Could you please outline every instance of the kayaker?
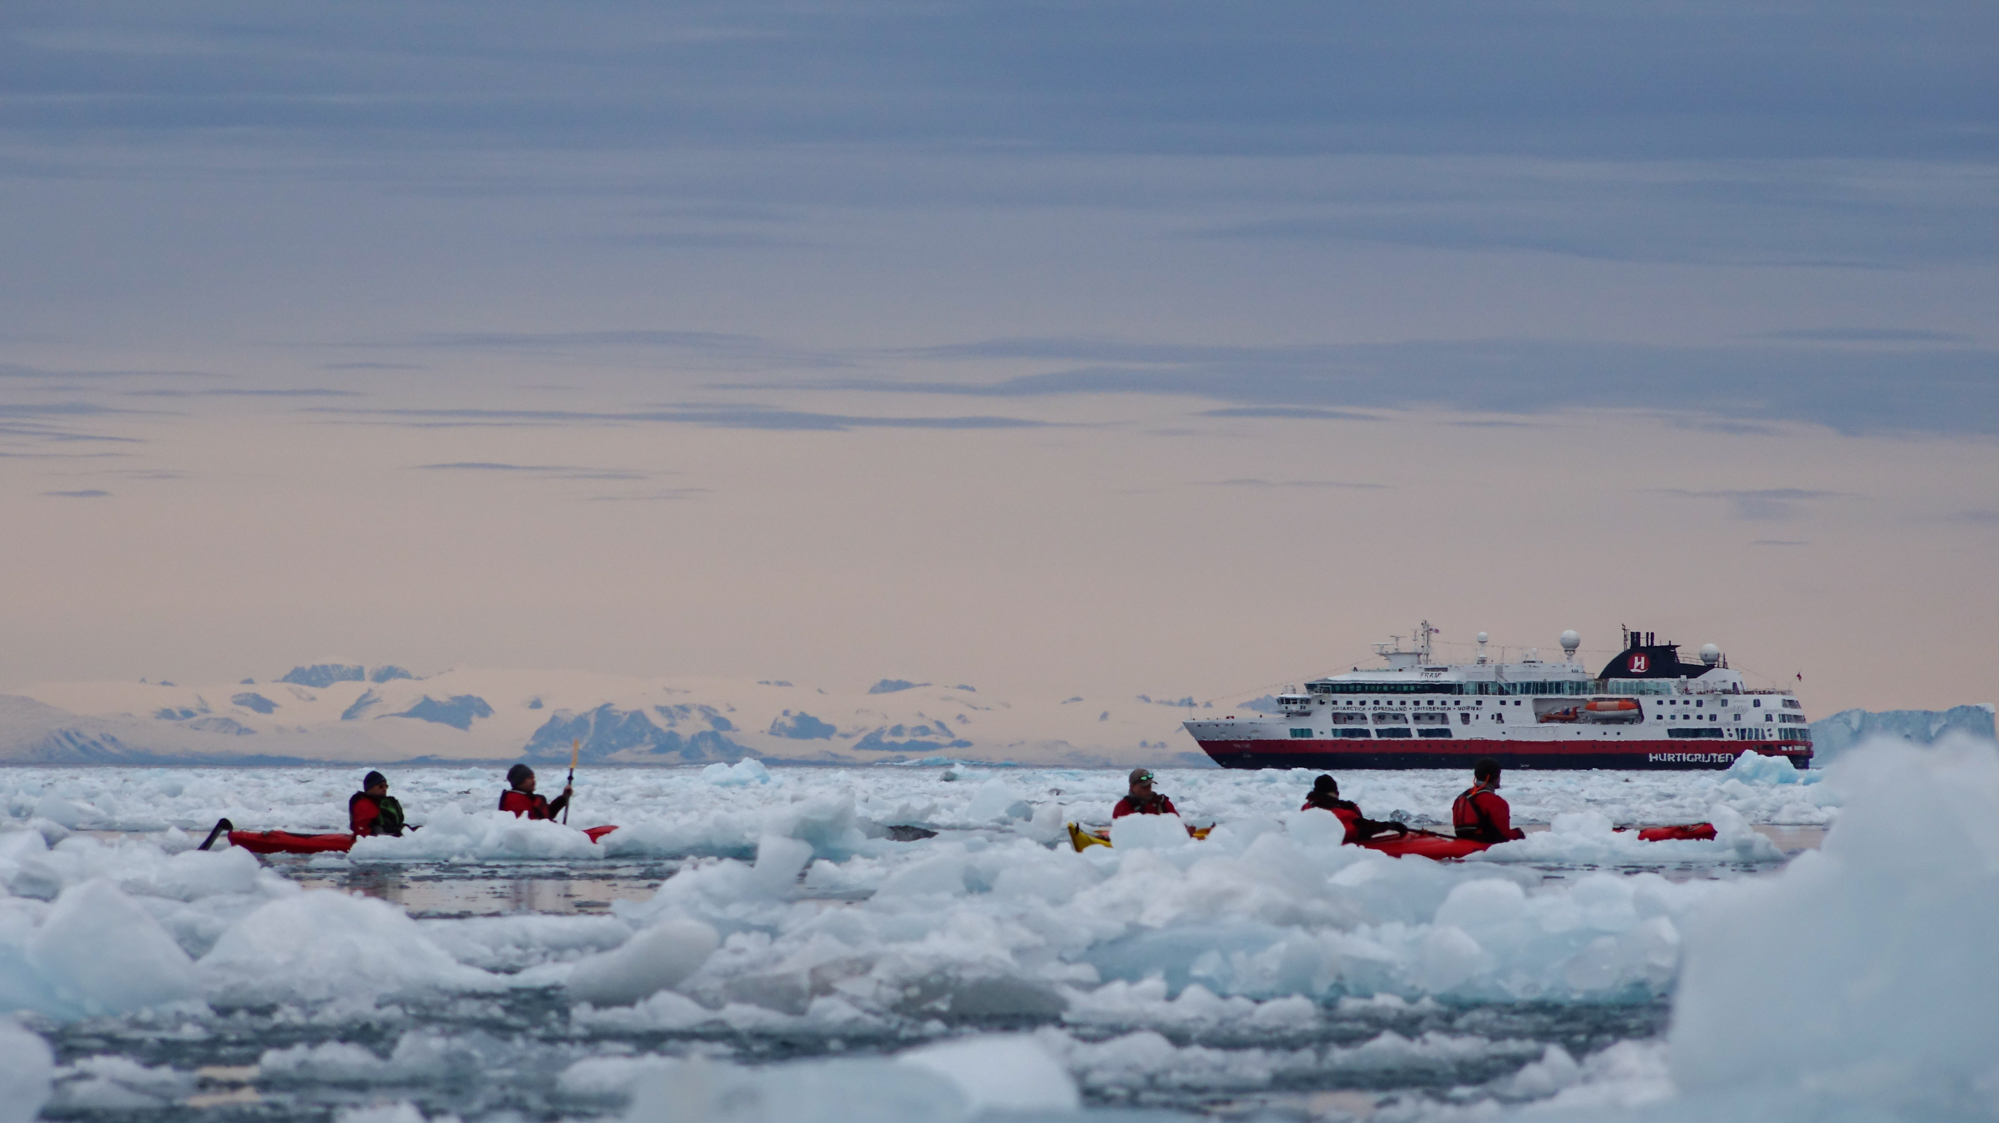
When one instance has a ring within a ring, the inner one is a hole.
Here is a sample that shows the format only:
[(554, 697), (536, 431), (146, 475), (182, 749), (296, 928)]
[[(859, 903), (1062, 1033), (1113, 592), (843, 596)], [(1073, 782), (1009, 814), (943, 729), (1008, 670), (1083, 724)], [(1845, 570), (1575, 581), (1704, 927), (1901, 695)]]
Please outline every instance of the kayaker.
[(502, 794), (499, 801), (499, 810), (513, 812), (517, 817), (525, 814), (528, 819), (554, 819), (568, 803), (574, 790), (566, 785), (560, 796), (552, 802), (544, 797), (535, 794), (536, 778), (534, 771), (525, 764), (514, 764), (506, 775), (511, 788)]
[(1490, 758), (1478, 762), (1474, 769), (1475, 784), (1454, 800), (1452, 815), (1456, 835), (1460, 838), (1493, 843), (1525, 838), (1524, 831), (1510, 826), (1510, 806), (1497, 792), (1500, 782), (1500, 765)]
[(1170, 798), (1153, 790), (1154, 774), (1148, 769), (1140, 767), (1130, 772), (1128, 792), (1115, 806), (1112, 813), (1113, 819), (1132, 814), (1165, 815), (1179, 815)]
[(1363, 817), (1357, 804), (1339, 798), (1337, 781), (1331, 775), (1319, 775), (1300, 810), (1322, 809), (1330, 812), (1339, 818), (1346, 830), (1344, 844), (1356, 844), (1380, 834), (1392, 831), (1402, 835), (1408, 832), (1407, 824), (1399, 821), (1375, 821)]
[(385, 776), (378, 771), (371, 771), (364, 777), (362, 790), (349, 797), (350, 831), (355, 835), (384, 835), (401, 837), (405, 828), (404, 813), (397, 798), (387, 795), (388, 784)]

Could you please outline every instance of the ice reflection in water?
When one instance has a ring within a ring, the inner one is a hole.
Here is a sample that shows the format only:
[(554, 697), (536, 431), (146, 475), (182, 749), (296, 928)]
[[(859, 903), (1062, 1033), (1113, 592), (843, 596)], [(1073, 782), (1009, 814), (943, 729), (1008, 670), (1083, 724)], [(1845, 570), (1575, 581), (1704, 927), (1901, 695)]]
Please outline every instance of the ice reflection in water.
[(660, 861), (616, 865), (594, 864), (584, 869), (558, 863), (366, 865), (353, 863), (345, 869), (327, 868), (334, 863), (278, 860), (269, 863), (306, 888), (336, 889), (382, 899), (401, 906), (418, 919), (528, 913), (554, 915), (605, 914), (614, 900), (647, 900), (680, 864)]

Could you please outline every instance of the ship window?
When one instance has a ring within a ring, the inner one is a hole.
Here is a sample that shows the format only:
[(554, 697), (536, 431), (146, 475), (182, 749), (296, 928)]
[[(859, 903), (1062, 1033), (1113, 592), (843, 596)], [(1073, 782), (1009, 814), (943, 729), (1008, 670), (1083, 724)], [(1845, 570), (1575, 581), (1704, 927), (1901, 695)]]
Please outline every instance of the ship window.
[(1391, 725), (1408, 724), (1405, 716), (1398, 712), (1375, 712), (1372, 717), (1375, 725)]
[(1289, 730), (1289, 736), (1294, 739), (1299, 738), (1310, 738), (1312, 735), (1312, 730), (1308, 728), (1302, 728), (1294, 727)]
[(1755, 699), (1752, 703), (1753, 707), (1760, 708), (1761, 706), (1761, 699)]

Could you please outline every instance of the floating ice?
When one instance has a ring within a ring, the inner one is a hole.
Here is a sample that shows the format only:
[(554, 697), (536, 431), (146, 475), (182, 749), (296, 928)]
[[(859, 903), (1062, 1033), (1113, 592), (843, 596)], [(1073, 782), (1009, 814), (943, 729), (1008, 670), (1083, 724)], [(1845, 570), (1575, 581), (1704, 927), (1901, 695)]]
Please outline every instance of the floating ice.
[(1706, 818), (1716, 827), (1716, 839), (1643, 842), (1635, 830), (1615, 831), (1609, 818), (1597, 811), (1581, 811), (1556, 814), (1549, 831), (1529, 833), (1524, 839), (1503, 843), (1471, 856), (1468, 861), (1495, 862), (1561, 863), (1579, 865), (1662, 866), (1701, 862), (1776, 863), (1785, 857), (1773, 843), (1750, 828), (1742, 816), (1726, 805), (1716, 804)]
[(1732, 884), (1692, 920), (1670, 1036), (1672, 1072), (1682, 1092), (1698, 1103), (1784, 1104), (1787, 1118), (1873, 1113), (1932, 1118), (1992, 1115), (1999, 1086), (1999, 961), (1991, 952), (1992, 933), (1999, 930), (1999, 842), (1992, 829), (1993, 807), (1999, 807), (1999, 748), (1960, 739), (1927, 750), (1883, 741), (1858, 749), (1831, 765), (1832, 779), (1852, 794), (1819, 853), (1804, 853), (1777, 877)]
[(199, 996), (200, 988), (192, 961), (156, 919), (108, 881), (96, 878), (64, 890), (15, 956), (0, 946), (0, 1009), (28, 1008), (57, 1017), (122, 1013)]
[(627, 1005), (676, 984), (701, 967), (718, 945), (718, 935), (712, 927), (695, 921), (667, 919), (637, 933), (624, 946), (577, 962), (567, 982), (568, 994), (574, 999), (600, 1005)]
[(1074, 1111), (1081, 1105), (1077, 1089), (1065, 1068), (1034, 1037), (995, 1035), (956, 1040), (903, 1052), (896, 1059), (899, 1063), (933, 1072), (956, 1083), (972, 1113), (999, 1112)]
[(322, 890), (306, 892), (263, 905), (227, 930), (197, 966), (214, 991), (236, 1000), (314, 999), (419, 989), (468, 990), (498, 989), (503, 983), (486, 972), (460, 964), (425, 936), (421, 927), (400, 909), (381, 901)]
[(752, 784), (768, 784), (772, 782), (772, 777), (762, 762), (754, 758), (746, 758), (733, 764), (719, 762), (705, 767), (700, 773), (701, 778), (708, 783), (720, 787), (734, 787)]
[(399, 837), (371, 836), (357, 839), (348, 854), (356, 861), (403, 861), (502, 858), (598, 858), (605, 853), (580, 829), (549, 820), (533, 820), (496, 810), (468, 813), (447, 805), (433, 813), (419, 829)]
[(51, 1096), (54, 1064), (52, 1051), (40, 1036), (25, 1029), (10, 1017), (0, 1016), (0, 1123), (32, 1123)]
[(1141, 849), (1169, 849), (1188, 845), (1191, 840), (1184, 821), (1178, 815), (1157, 815), (1134, 814), (1115, 819), (1111, 829), (1111, 840), (1114, 847), (1129, 851)]
[(971, 1116), (970, 1098), (955, 1080), (923, 1066), (879, 1059), (815, 1061), (755, 1070), (698, 1060), (672, 1062), (638, 1078), (627, 1118), (632, 1123), (851, 1123), (957, 1123)]
[(1787, 784), (1816, 783), (1821, 777), (1821, 773), (1811, 770), (1799, 771), (1787, 757), (1750, 752), (1740, 754), (1726, 772), (1724, 777), (1752, 784)]

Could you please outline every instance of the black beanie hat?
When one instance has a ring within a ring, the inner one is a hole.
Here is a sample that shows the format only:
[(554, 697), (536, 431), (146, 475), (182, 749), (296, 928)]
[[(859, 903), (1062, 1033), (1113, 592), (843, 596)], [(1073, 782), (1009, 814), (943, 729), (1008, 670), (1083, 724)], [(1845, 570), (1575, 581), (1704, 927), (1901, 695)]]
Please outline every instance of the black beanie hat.
[(1316, 793), (1330, 791), (1337, 791), (1337, 783), (1333, 777), (1329, 775), (1322, 774), (1315, 779), (1312, 791)]
[(362, 789), (366, 791), (378, 785), (387, 786), (387, 780), (383, 773), (376, 771), (369, 771), (363, 779)]
[(510, 784), (517, 786), (521, 781), (534, 774), (532, 769), (524, 763), (517, 763), (510, 768), (507, 774), (507, 779)]

